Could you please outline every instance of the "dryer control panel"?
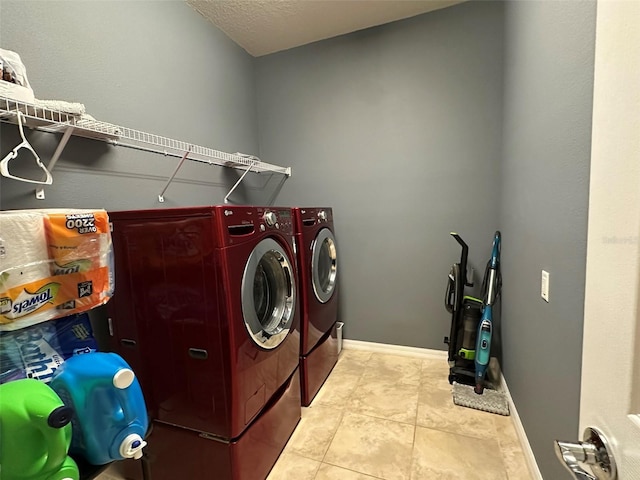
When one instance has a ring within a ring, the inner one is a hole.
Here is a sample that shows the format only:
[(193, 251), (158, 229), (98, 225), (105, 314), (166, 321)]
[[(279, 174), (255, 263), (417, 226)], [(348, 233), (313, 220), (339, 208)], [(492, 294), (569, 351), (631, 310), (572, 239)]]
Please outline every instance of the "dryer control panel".
[(332, 207), (316, 207), (314, 208), (304, 208), (296, 209), (299, 217), (298, 222), (298, 227), (300, 230), (305, 229), (312, 229), (316, 230), (325, 224), (333, 222)]

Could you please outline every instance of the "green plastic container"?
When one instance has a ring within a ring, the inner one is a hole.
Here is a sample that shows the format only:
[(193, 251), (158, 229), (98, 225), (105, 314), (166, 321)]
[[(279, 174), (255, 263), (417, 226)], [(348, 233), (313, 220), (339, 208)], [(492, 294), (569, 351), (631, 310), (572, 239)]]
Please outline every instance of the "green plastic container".
[(70, 422), (73, 411), (64, 405), (60, 398), (49, 386), (35, 379), (23, 379), (0, 385), (0, 480), (79, 480), (78, 467), (72, 458), (67, 455), (71, 440), (72, 431)]

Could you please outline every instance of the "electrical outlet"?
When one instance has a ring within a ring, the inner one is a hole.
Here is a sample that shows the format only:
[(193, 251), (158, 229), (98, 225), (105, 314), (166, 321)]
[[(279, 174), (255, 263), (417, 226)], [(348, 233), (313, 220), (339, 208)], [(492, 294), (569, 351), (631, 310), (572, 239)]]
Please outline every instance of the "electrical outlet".
[(541, 279), (541, 297), (547, 302), (549, 302), (549, 278), (550, 276), (548, 271), (542, 270)]

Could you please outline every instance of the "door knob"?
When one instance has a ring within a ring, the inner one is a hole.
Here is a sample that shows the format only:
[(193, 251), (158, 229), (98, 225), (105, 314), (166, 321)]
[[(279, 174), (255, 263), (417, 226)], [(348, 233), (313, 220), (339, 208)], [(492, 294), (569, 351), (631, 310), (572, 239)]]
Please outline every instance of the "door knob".
[[(617, 476), (616, 464), (606, 437), (597, 428), (587, 427), (583, 435), (583, 441), (575, 443), (571, 442), (565, 442), (556, 440), (554, 446), (557, 457), (572, 474), (576, 480), (615, 480)], [(583, 465), (588, 465), (592, 473), (584, 470)]]

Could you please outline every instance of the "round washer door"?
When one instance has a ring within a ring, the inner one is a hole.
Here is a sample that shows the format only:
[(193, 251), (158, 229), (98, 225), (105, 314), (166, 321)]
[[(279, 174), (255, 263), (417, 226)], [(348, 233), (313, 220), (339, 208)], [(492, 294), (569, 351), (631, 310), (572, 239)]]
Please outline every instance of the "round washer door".
[(326, 303), (332, 296), (335, 290), (337, 271), (337, 254), (335, 240), (331, 231), (327, 228), (323, 228), (317, 235), (311, 247), (312, 253), (312, 285), (316, 298), (322, 303)]
[(294, 318), (296, 294), (293, 264), (289, 257), (281, 245), (270, 237), (261, 241), (253, 250), (248, 259), (243, 275), (241, 297), (243, 314), (245, 325), (250, 336), (257, 345), (266, 349), (274, 349), (283, 342), (290, 330)]

